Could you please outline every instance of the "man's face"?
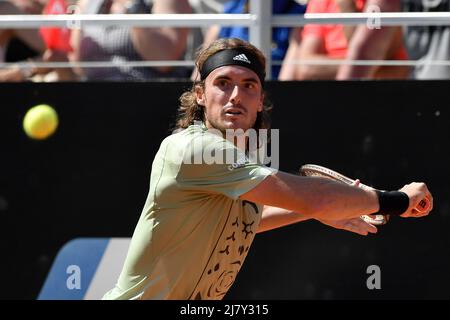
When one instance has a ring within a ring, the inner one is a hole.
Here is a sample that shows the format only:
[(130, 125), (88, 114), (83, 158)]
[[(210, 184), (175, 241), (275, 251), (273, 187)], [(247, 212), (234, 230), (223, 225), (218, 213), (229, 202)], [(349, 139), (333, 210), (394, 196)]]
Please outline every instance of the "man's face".
[(197, 104), (205, 106), (205, 112), (206, 126), (209, 128), (214, 128), (223, 132), (227, 129), (241, 129), (246, 130), (253, 127), (257, 117), (257, 112), (263, 111), (263, 98), (262, 87), (258, 77), (252, 70), (239, 66), (223, 66), (212, 71), (207, 77), (205, 81), (205, 89), (198, 88), (196, 91)]

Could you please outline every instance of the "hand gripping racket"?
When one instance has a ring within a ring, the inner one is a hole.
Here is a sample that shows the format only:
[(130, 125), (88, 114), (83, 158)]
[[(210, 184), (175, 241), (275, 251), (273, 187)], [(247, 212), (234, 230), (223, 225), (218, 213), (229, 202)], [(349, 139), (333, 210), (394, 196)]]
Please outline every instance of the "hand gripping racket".
[[(355, 180), (347, 177), (337, 172), (322, 166), (311, 164), (305, 164), (300, 169), (300, 175), (305, 176), (316, 176), (323, 177), (348, 184), (354, 184)], [(382, 225), (387, 223), (389, 219), (389, 215), (375, 215), (371, 216), (367, 215), (364, 215), (360, 218), (367, 222), (374, 225)], [(429, 199), (422, 199), (416, 209), (420, 212), (424, 211), (428, 208), (429, 204)], [(360, 183), (359, 187), (366, 190), (376, 190), (369, 186)]]

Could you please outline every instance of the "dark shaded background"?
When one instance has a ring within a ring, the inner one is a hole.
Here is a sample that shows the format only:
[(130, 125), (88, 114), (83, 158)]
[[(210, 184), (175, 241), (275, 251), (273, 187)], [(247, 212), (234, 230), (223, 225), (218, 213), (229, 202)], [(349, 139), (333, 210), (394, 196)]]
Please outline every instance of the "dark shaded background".
[[(382, 189), (394, 189), (412, 181), (426, 181), (435, 198), (435, 209), (429, 217), (422, 219), (394, 219), (374, 236), (363, 237), (327, 227), (313, 220), (258, 235), (241, 272), (226, 299), (449, 299), (450, 274), (449, 195), (448, 177), (450, 124), (450, 81), (360, 82), (313, 82), (267, 83), (270, 96), (274, 103), (273, 127), (280, 129), (280, 163), (282, 171), (295, 172), (303, 163), (314, 163), (327, 166)], [(190, 87), (189, 83), (61, 83), (44, 84), (23, 83), (19, 84), (0, 84), (0, 210), (2, 299), (35, 299), (58, 251), (63, 244), (76, 237), (130, 237), (147, 196), (151, 163), (162, 139), (170, 133), (180, 94)], [(28, 108), (41, 103), (53, 105), (60, 117), (60, 126), (54, 136), (44, 141), (33, 141), (26, 137), (20, 124)], [(373, 263), (381, 268), (381, 290), (368, 290), (366, 286), (366, 268)]]

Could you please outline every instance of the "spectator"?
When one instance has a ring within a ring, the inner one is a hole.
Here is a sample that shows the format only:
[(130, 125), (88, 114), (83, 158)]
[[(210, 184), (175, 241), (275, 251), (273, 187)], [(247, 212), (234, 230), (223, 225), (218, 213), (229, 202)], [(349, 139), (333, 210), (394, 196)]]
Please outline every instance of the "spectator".
[[(352, 60), (407, 60), (408, 56), (403, 41), (403, 35), (401, 27), (385, 27), (378, 29), (373, 28), (371, 29), (364, 25), (353, 28), (354, 32), (350, 42), (347, 55), (347, 59)], [(339, 80), (344, 80), (358, 78), (375, 78), (404, 79), (408, 77), (410, 73), (410, 68), (402, 66), (381, 67), (375, 66), (358, 66), (346, 64), (339, 67), (337, 78)], [(380, 9), (380, 11), (395, 12), (401, 11), (401, 0), (369, 0), (368, 4)]]
[(295, 28), (291, 31), (290, 36), (288, 48), (278, 75), (278, 80), (284, 81), (295, 80), (296, 78), (297, 68), (295, 64), (291, 63), (299, 58), (297, 57), (301, 42), (301, 35), (302, 29), (300, 26), (299, 28)]
[[(444, 26), (410, 26), (406, 27), (406, 45), (411, 59), (420, 61), (425, 63), (415, 67), (412, 73), (412, 77), (416, 79), (450, 79), (450, 66), (432, 66), (426, 62), (450, 60), (450, 26)], [(403, 10), (410, 12), (446, 12), (450, 11), (450, 0), (435, 0), (431, 1), (419, 0), (402, 0)]]
[[(302, 35), (302, 41), (296, 53), (291, 55), (297, 60), (338, 60), (342, 59), (357, 60), (381, 60), (388, 59), (403, 60), (407, 59), (407, 54), (403, 45), (401, 29), (396, 27), (383, 28), (379, 29), (374, 28), (370, 29), (365, 25), (354, 26), (310, 24), (305, 26)], [(407, 67), (377, 66), (359, 67), (347, 65), (309, 65), (305, 64), (295, 65), (285, 63), (282, 68), (292, 68), (291, 72), (283, 72), (290, 75), (282, 80), (306, 80), (360, 78), (407, 78), (409, 71)], [(307, 13), (361, 12), (375, 6), (382, 11), (399, 11), (399, 0), (311, 0), (308, 5)]]
[[(45, 47), (44, 43), (39, 35), (38, 30), (30, 29), (0, 29), (0, 62), (15, 62), (33, 57), (37, 57), (44, 51)], [(40, 14), (45, 1), (31, 0), (26, 1), (20, 0), (10, 0), (8, 1), (0, 1), (0, 14), (7, 15)], [(30, 70), (19, 69), (18, 67), (4, 69), (0, 69), (0, 82), (7, 81), (22, 81), (30, 75)]]
[[(151, 60), (174, 60), (182, 58), (186, 48), (186, 41), (189, 29), (183, 28), (178, 29), (169, 27), (151, 28), (131, 27), (120, 25), (108, 27), (90, 26), (72, 32), (72, 43), (74, 50), (73, 61), (104, 61), (119, 62)], [(112, 13), (116, 14), (125, 13), (191, 13), (191, 8), (187, 0), (155, 0), (150, 4), (143, 0), (130, 1), (120, 0), (80, 0), (79, 5), (81, 13), (92, 14), (98, 13), (105, 14)], [(141, 81), (163, 77), (167, 78), (182, 77), (188, 77), (186, 70), (168, 67), (141, 68), (124, 66), (119, 67), (97, 68), (84, 68), (77, 71), (79, 75), (89, 80), (134, 80)]]
[[(44, 41), (46, 46), (46, 50), (42, 56), (41, 60), (45, 62), (69, 62), (69, 56), (73, 50), (70, 44), (71, 31), (68, 27), (64, 28), (56, 27), (40, 27), (40, 34)], [(34, 68), (34, 74), (32, 81), (39, 82), (71, 81), (77, 78), (73, 71), (69, 66), (68, 68), (58, 68), (54, 69), (48, 68)], [(69, 13), (68, 5), (70, 4), (69, 0), (48, 0), (45, 7), (44, 6), (43, 14), (65, 14)]]
[[(188, 0), (195, 14), (211, 14), (222, 13), (224, 9), (224, 4), (230, 0)], [(191, 32), (188, 38), (188, 47), (186, 51), (185, 60), (195, 60), (195, 52), (203, 43), (207, 32), (209, 28), (207, 27), (203, 27), (201, 28), (192, 28)]]
[[(235, 26), (231, 27), (221, 27), (217, 25), (212, 27), (205, 38), (204, 47), (207, 46), (215, 40), (219, 38), (238, 38), (248, 41), (249, 37), (248, 27)], [(283, 27), (273, 28), (272, 35), (272, 61), (278, 61), (283, 60), (286, 54), (288, 47), (291, 28)], [(306, 5), (300, 4), (296, 1), (292, 0), (273, 0), (272, 11), (273, 14), (303, 14), (306, 9)], [(224, 13), (238, 14), (239, 13), (249, 13), (249, 0), (231, 0), (226, 3), (224, 9)], [(272, 76), (274, 79), (278, 78), (281, 67), (277, 65), (272, 65)]]
[[(0, 37), (3, 39), (0, 43), (6, 39), (8, 48), (6, 58), (6, 62), (19, 62), (25, 60), (29, 62), (67, 62), (67, 52), (62, 52), (58, 47), (54, 48), (50, 46), (48, 39), (45, 35), (45, 29), (51, 29), (51, 31), (60, 30), (59, 28), (40, 28), (40, 30), (27, 29), (11, 30), (4, 32), (8, 37)], [(0, 81), (24, 81), (29, 80), (38, 82), (45, 81), (66, 81), (75, 79), (71, 68), (59, 68), (55, 69), (30, 67), (26, 68), (16, 66), (2, 71), (0, 71)], [(4, 9), (3, 13), (14, 14), (41, 14), (44, 8), (48, 14), (53, 13), (50, 9), (54, 7), (55, 3), (60, 7), (60, 13), (65, 13), (65, 0), (34, 0), (30, 1), (20, 0), (12, 0), (0, 2), (0, 8)], [(53, 41), (57, 40), (54, 32), (53, 37)]]

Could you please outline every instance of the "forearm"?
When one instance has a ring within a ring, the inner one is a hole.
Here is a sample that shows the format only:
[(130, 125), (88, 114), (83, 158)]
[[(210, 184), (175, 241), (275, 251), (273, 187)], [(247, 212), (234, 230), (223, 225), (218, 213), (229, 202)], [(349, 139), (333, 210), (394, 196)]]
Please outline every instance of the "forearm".
[[(186, 47), (186, 43), (189, 29), (185, 28), (172, 28), (168, 27), (154, 28), (142, 28), (136, 27), (131, 29), (132, 40), (135, 47), (144, 60), (175, 60), (181, 57)], [(191, 13), (191, 8), (187, 0), (155, 0), (153, 4), (152, 13), (153, 14)]]
[[(305, 64), (307, 63), (299, 65), (296, 75), (298, 80), (327, 80), (335, 78), (339, 67), (338, 65), (318, 64)], [(301, 61), (310, 60), (322, 60), (326, 62), (335, 60), (337, 59), (331, 58), (324, 54), (303, 54), (299, 57)]]
[(373, 191), (367, 191), (357, 187), (344, 184), (324, 178), (312, 177), (303, 177), (286, 173), (280, 171), (268, 177), (255, 188), (240, 197), (243, 199), (248, 200), (253, 202), (286, 209), (295, 212), (300, 212), (307, 217), (322, 219), (337, 220), (356, 217), (366, 214), (371, 214), (379, 210), (378, 199), (377, 194)]
[[(357, 12), (358, 10), (357, 8), (354, 0), (337, 0), (336, 2), (340, 10), (340, 12), (345, 13)], [(343, 27), (345, 36), (348, 42), (349, 42), (356, 28), (355, 26), (351, 25), (344, 25)]]
[[(366, 25), (359, 25), (354, 32), (353, 35), (349, 41), (347, 57), (348, 60), (382, 60), (391, 58), (389, 52), (393, 50), (397, 50), (398, 46), (395, 42), (395, 36), (397, 29), (393, 27), (370, 28)], [(377, 66), (358, 66), (345, 64), (339, 70), (336, 79), (341, 80), (363, 78), (373, 78), (377, 70)], [(400, 0), (367, 0), (365, 11), (370, 13), (375, 7), (382, 12), (398, 12), (401, 8)], [(400, 43), (402, 43), (402, 37), (400, 37)]]
[[(289, 178), (285, 190), (288, 197), (293, 199), (295, 207), (287, 208), (299, 212), (303, 212), (306, 216), (310, 216), (317, 219), (323, 219), (336, 220), (357, 217), (363, 214), (371, 214), (378, 211), (378, 198), (375, 192), (371, 191), (366, 191), (360, 188), (329, 180), (325, 178), (307, 177), (300, 178), (300, 183), (296, 182), (295, 176)], [(298, 204), (303, 206), (313, 204), (306, 211), (302, 211), (301, 207), (297, 209)]]
[(176, 60), (180, 58), (186, 47), (186, 41), (188, 30), (184, 28), (183, 29), (167, 28), (142, 28), (136, 27), (131, 30), (132, 41), (134, 46), (143, 59), (148, 60)]
[(258, 227), (258, 233), (264, 232), (270, 230), (278, 228), (299, 222), (304, 221), (310, 219), (304, 215), (300, 213), (294, 212), (293, 211), (281, 208), (269, 206), (264, 206), (261, 221)]
[[(349, 45), (347, 56), (347, 60), (381, 60), (385, 59), (390, 44), (394, 35), (395, 29), (393, 28), (385, 28), (378, 30), (371, 30), (364, 26), (359, 26), (354, 35)], [(343, 64), (337, 73), (337, 79), (340, 80), (362, 78), (372, 78), (376, 70), (377, 66), (359, 66), (347, 64)]]
[(291, 32), (289, 45), (284, 59), (282, 65), (279, 75), (278, 80), (284, 81), (288, 81), (297, 80), (296, 74), (297, 66), (296, 61), (299, 60), (300, 45), (301, 41), (299, 29), (292, 29)]
[[(17, 37), (23, 41), (34, 50), (38, 52), (43, 52), (45, 49), (45, 45), (39, 33), (38, 29), (12, 29), (8, 31), (10, 31), (11, 35)], [(4, 2), (0, 2), (0, 14), (4, 15), (21, 15), (25, 14), (16, 6), (12, 3), (6, 1)]]
[(4, 69), (0, 70), (0, 82), (18, 82), (23, 81), (25, 80), (23, 75), (21, 71), (18, 67), (12, 67), (14, 68)]

